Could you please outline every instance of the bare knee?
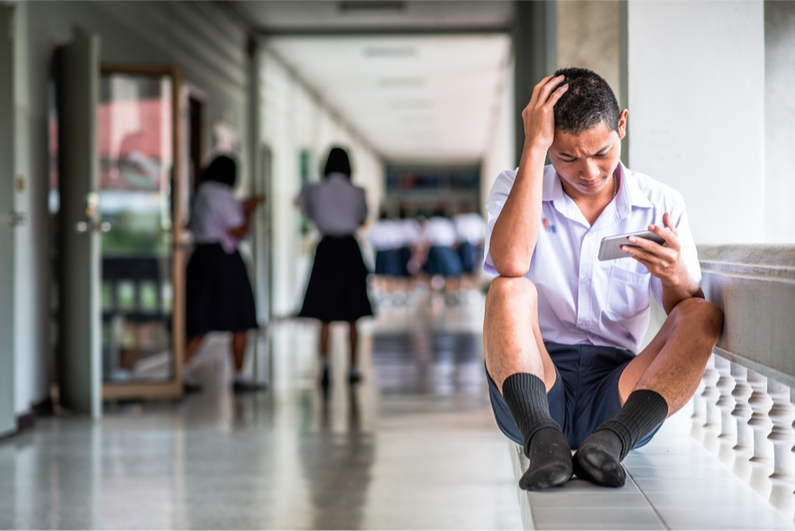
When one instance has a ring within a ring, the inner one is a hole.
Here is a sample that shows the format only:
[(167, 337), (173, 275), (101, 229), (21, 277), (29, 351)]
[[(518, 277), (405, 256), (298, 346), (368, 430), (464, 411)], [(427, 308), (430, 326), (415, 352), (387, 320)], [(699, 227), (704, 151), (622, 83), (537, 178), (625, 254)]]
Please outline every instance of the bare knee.
[(524, 277), (510, 277), (500, 276), (493, 279), (490, 285), (486, 301), (486, 310), (513, 306), (518, 304), (530, 308), (535, 306), (538, 297), (535, 285), (528, 279)]
[(723, 312), (718, 306), (704, 299), (692, 297), (684, 300), (678, 303), (671, 313), (675, 318), (677, 322), (687, 323), (692, 326), (695, 326), (698, 331), (703, 332), (703, 337), (710, 342), (713, 346), (718, 340), (721, 334), (723, 325)]

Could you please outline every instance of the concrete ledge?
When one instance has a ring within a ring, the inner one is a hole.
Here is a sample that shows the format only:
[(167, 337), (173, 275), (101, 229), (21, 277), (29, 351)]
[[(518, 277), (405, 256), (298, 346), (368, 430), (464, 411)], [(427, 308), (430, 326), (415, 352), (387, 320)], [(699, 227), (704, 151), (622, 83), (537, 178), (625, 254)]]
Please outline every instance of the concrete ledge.
[(699, 246), (699, 253), (703, 277), (702, 285), (706, 298), (721, 307), (724, 312), (724, 331), (714, 353), (791, 386), (795, 386), (795, 325), (795, 246), (748, 245)]

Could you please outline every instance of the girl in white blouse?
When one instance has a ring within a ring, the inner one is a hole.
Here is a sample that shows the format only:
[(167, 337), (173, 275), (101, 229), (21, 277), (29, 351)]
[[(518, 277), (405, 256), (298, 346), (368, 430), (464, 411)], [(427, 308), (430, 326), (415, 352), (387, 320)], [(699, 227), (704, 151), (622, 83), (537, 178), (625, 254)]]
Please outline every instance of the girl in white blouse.
[(230, 156), (222, 155), (215, 158), (204, 171), (193, 205), (190, 225), (196, 246), (187, 265), (186, 282), (186, 323), (188, 342), (186, 349), (184, 383), (187, 391), (199, 390), (197, 384), (189, 375), (190, 363), (206, 333), (217, 331), (232, 332), (232, 351), (236, 372), (233, 386), (235, 391), (263, 390), (263, 385), (242, 376), (248, 330), (258, 328), (254, 298), (246, 267), (237, 248), (239, 243), (249, 232), (253, 211), (262, 201), (261, 197), (250, 198), (242, 202), (235, 198), (236, 163)]
[(367, 215), (367, 207), (364, 189), (351, 184), (351, 166), (347, 151), (335, 146), (330, 152), (324, 169), (325, 179), (321, 182), (303, 189), (298, 199), (298, 204), (303, 215), (311, 219), (323, 236), (317, 247), (311, 274), (304, 300), (299, 316), (318, 319), (322, 322), (320, 349), (322, 368), (321, 384), (326, 388), (330, 382), (328, 354), (329, 338), (329, 324), (334, 321), (348, 322), (350, 327), (350, 351), (349, 384), (360, 382), (361, 376), (357, 368), (357, 350), (358, 336), (356, 321), (362, 317), (373, 315), (367, 291), (367, 268), (364, 263), (359, 245), (354, 235), (355, 231), (364, 223)]

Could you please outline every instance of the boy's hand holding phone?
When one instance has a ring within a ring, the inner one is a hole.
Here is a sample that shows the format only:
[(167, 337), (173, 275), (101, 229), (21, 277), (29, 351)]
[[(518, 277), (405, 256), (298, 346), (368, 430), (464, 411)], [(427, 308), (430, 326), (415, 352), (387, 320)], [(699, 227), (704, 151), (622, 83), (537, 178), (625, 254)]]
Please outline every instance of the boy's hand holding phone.
[(657, 225), (650, 225), (648, 230), (665, 240), (662, 245), (643, 238), (630, 237), (629, 241), (632, 245), (625, 245), (621, 247), (624, 252), (645, 266), (653, 276), (661, 279), (663, 283), (672, 286), (676, 286), (684, 282), (689, 278), (686, 267), (681, 258), (677, 229), (671, 224), (669, 214), (664, 212), (663, 219), (664, 228)]

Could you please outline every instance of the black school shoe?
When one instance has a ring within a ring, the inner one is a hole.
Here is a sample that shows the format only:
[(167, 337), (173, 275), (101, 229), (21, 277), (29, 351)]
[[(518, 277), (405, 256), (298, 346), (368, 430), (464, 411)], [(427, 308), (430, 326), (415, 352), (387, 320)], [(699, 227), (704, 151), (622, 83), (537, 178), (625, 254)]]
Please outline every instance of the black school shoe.
[(235, 379), (233, 383), (232, 388), (234, 393), (241, 393), (258, 392), (265, 391), (269, 388), (267, 384), (263, 382), (258, 382), (253, 380), (241, 379)]

